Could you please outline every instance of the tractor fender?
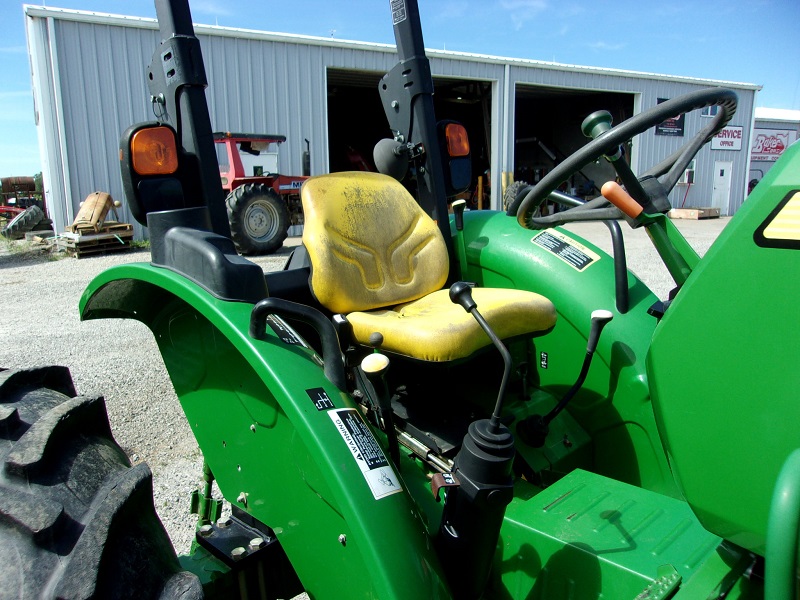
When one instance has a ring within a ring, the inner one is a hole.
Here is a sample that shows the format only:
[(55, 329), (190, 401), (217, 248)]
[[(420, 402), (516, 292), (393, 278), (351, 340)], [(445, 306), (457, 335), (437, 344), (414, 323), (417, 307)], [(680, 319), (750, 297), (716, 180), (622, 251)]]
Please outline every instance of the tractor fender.
[[(354, 597), (409, 598), (447, 597), (448, 593), (425, 523), (409, 494), (401, 472), (391, 466), (349, 395), (325, 378), (319, 355), (299, 338), (267, 327), (262, 339), (254, 339), (249, 333), (253, 303), (219, 300), (193, 282), (170, 270), (143, 263), (116, 266), (102, 273), (89, 284), (80, 301), (81, 319), (131, 318), (151, 328), (178, 397), (201, 450), (226, 499), (273, 529), (306, 590), (315, 598)], [(370, 577), (352, 577), (356, 573), (369, 573)]]

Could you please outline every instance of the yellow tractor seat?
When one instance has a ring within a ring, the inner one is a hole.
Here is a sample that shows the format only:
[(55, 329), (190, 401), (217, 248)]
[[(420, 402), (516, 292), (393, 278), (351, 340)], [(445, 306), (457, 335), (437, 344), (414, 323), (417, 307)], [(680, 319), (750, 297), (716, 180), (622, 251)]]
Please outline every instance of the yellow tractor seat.
[[(447, 280), (449, 265), (446, 245), (438, 227), (403, 186), (392, 177), (371, 172), (346, 172), (311, 177), (303, 184), (301, 195), (305, 220), (303, 238), (311, 263), (310, 287), (315, 298), (329, 311), (343, 315), (351, 326), (354, 340), (368, 346), (371, 333), (379, 332), (384, 337), (381, 349), (421, 360), (441, 362), (464, 358), (492, 343), (473, 316), (449, 299), (449, 289), (442, 289)], [(551, 330), (556, 320), (555, 306), (546, 298), (533, 292), (499, 288), (474, 288), (473, 297), (480, 312), (501, 339), (522, 335), (536, 335)]]

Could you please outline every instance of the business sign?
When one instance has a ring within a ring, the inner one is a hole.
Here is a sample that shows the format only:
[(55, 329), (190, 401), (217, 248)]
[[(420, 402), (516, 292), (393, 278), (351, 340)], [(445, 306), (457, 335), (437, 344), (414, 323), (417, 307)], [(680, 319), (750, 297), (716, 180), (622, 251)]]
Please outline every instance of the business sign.
[(751, 161), (769, 162), (776, 161), (787, 147), (797, 140), (797, 132), (792, 130), (760, 129), (755, 129), (751, 149)]
[[(682, 114), (675, 118), (668, 119), (660, 124), (656, 125), (655, 131), (655, 135), (684, 137), (684, 130), (685, 114)], [(656, 103), (660, 104), (667, 101), (669, 99), (658, 98)]]
[(728, 126), (724, 128), (713, 137), (711, 143), (711, 148), (718, 150), (741, 150), (742, 146), (743, 127), (739, 126)]

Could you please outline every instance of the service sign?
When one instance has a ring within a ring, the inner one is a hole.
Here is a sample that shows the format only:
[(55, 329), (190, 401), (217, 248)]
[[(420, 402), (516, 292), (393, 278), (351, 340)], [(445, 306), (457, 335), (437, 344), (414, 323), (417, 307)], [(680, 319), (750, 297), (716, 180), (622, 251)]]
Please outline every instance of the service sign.
[(743, 128), (742, 126), (727, 126), (715, 135), (711, 142), (711, 148), (718, 150), (741, 150), (742, 146)]
[(797, 138), (797, 132), (790, 130), (762, 129), (754, 129), (753, 139), (751, 147), (751, 161), (767, 162), (776, 161), (787, 147), (793, 143)]

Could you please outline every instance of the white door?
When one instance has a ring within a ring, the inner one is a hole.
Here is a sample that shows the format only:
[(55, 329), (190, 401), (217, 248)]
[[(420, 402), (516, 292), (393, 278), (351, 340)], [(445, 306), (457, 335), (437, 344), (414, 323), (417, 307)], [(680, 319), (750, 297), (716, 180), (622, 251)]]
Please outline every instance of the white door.
[(712, 207), (720, 209), (721, 214), (727, 214), (729, 205), (731, 188), (732, 174), (732, 169), (733, 163), (730, 161), (714, 161), (714, 171), (712, 201)]

